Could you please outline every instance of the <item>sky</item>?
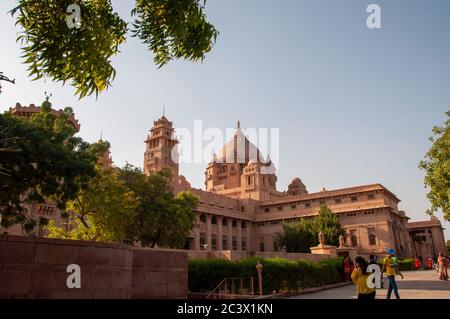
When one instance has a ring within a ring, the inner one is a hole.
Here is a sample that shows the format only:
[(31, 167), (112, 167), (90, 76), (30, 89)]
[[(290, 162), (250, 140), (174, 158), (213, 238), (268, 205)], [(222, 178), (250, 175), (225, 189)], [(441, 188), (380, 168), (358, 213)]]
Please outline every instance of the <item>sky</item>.
[[(347, 0), (343, 1), (325, 0), (208, 0), (205, 9), (208, 18), (220, 32), (216, 45), (203, 62), (174, 61), (159, 70), (155, 65), (152, 54), (137, 39), (129, 37), (118, 55), (112, 61), (117, 73), (113, 86), (99, 96), (80, 99), (74, 96), (75, 89), (47, 79), (32, 82), (20, 57), (20, 45), (15, 41), (18, 30), (8, 12), (18, 1), (2, 0), (0, 4), (0, 71), (17, 80), (15, 86), (4, 82), (0, 102), (0, 113), (19, 102), (23, 105), (40, 104), (44, 99), (44, 91), (52, 93), (51, 101), (55, 108), (72, 107), (81, 124), (80, 136), (91, 143), (102, 137), (112, 144), (112, 156), (116, 165), (122, 166), (127, 162), (142, 168), (146, 136), (155, 119), (159, 118), (165, 104), (165, 115), (173, 122), (175, 127), (193, 129), (195, 120), (202, 120), (204, 128), (214, 127), (224, 131), (235, 126), (239, 119), (243, 128), (278, 128), (280, 137), (277, 188), (283, 191), (294, 177), (300, 177), (311, 193), (323, 188), (331, 189), (376, 183), (381, 183), (401, 199), (400, 206), (413, 221), (429, 219), (424, 211), (429, 207), (423, 182), (424, 173), (417, 166), (429, 148), (432, 126), (443, 124), (450, 102), (450, 2), (446, 0)], [(180, 170), (195, 188), (204, 188), (205, 162), (194, 164), (181, 163)], [(381, 9), (381, 29), (369, 29), (366, 24), (368, 4), (377, 3)], [(127, 21), (131, 21), (130, 14), (134, 1), (112, 0), (115, 10)], [(450, 223), (444, 222), (446, 238), (450, 240)]]

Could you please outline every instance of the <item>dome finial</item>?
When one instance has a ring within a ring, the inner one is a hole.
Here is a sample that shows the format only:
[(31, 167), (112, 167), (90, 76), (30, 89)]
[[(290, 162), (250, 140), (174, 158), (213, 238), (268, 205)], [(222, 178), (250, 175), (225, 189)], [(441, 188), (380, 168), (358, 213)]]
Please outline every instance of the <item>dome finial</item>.
[(237, 124), (237, 129), (238, 129), (242, 128), (240, 126), (240, 122), (238, 119)]

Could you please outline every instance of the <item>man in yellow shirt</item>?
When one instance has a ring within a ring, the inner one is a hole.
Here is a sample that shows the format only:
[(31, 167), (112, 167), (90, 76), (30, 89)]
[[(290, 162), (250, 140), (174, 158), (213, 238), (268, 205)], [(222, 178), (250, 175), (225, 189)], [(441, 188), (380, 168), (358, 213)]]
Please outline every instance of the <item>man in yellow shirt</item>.
[(389, 282), (389, 285), (387, 293), (387, 299), (388, 299), (392, 298), (391, 297), (392, 292), (393, 290), (396, 297), (396, 299), (400, 299), (399, 292), (398, 294), (398, 289), (395, 278), (396, 273), (392, 263), (392, 259), (395, 255), (395, 251), (393, 249), (389, 249), (387, 250), (388, 256), (384, 258), (383, 265), (381, 272), (381, 276), (383, 276), (384, 271), (385, 272)]
[(356, 266), (351, 275), (351, 278), (356, 287), (358, 295), (358, 299), (375, 299), (376, 292), (374, 288), (369, 288), (367, 284), (367, 279), (369, 275), (367, 271), (368, 266), (364, 258), (358, 256), (355, 260), (355, 266)]

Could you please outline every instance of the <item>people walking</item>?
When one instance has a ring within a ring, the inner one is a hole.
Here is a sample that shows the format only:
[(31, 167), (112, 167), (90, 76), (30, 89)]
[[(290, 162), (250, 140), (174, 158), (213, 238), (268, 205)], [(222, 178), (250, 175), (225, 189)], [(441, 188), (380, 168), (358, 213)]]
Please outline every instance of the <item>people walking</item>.
[(376, 293), (375, 289), (368, 287), (367, 283), (367, 279), (369, 275), (367, 272), (368, 265), (364, 258), (358, 256), (355, 260), (355, 267), (351, 275), (352, 282), (355, 284), (358, 295), (357, 296), (358, 299), (375, 299)]
[(352, 272), (351, 268), (350, 257), (346, 256), (344, 259), (343, 263), (344, 269), (344, 281), (350, 281), (350, 277)]
[(420, 266), (421, 263), (419, 258), (416, 256), (414, 259), (414, 264), (415, 270), (419, 270)]
[(400, 271), (399, 266), (399, 262), (398, 258), (396, 254), (394, 254), (394, 256), (392, 258), (392, 267), (394, 268), (395, 272), (396, 275), (400, 275), (403, 280), (404, 278), (404, 277), (402, 273)]
[(396, 298), (396, 299), (400, 299), (400, 296), (399, 296), (397, 284), (395, 279), (395, 275), (396, 275), (394, 267), (392, 265), (392, 259), (395, 255), (395, 251), (393, 249), (389, 249), (387, 250), (388, 256), (384, 258), (381, 277), (383, 277), (383, 273), (387, 273), (386, 274), (387, 279), (388, 277), (389, 285), (387, 293), (387, 299), (391, 298), (392, 291), (393, 291)]
[(438, 261), (439, 271), (439, 279), (442, 280), (448, 280), (448, 275), (447, 270), (448, 262), (446, 258), (441, 254), (443, 253), (439, 253)]

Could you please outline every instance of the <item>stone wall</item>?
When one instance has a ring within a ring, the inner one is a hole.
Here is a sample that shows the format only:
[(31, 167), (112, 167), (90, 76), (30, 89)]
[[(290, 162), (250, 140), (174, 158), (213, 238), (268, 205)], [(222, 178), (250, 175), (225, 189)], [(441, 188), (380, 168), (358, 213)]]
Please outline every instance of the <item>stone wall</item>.
[[(187, 298), (188, 282), (188, 259), (185, 251), (136, 248), (120, 245), (94, 242), (33, 238), (14, 236), (0, 236), (0, 298), (113, 298), (118, 299), (141, 298)], [(71, 264), (76, 264), (80, 266), (81, 272), (81, 288), (68, 289), (66, 282), (68, 277), (67, 268)]]

